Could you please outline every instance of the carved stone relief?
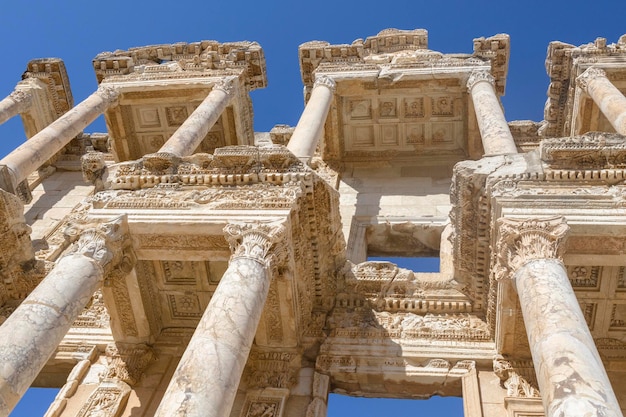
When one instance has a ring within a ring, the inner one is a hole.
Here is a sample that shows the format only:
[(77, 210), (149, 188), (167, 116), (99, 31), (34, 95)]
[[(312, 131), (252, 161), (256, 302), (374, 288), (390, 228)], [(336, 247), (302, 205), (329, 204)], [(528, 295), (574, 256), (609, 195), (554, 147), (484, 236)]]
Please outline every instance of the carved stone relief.
[(77, 417), (117, 417), (121, 415), (126, 405), (130, 392), (130, 388), (126, 383), (119, 381), (103, 381), (89, 397), (83, 406), (78, 412)]

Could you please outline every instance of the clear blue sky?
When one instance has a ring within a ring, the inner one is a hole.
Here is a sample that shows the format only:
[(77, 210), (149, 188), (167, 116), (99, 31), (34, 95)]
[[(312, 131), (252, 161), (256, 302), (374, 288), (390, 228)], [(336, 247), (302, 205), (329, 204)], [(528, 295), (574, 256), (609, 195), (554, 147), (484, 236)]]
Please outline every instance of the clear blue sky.
[[(252, 93), (255, 115), (255, 130), (267, 131), (279, 123), (295, 125), (303, 107), (302, 84), (299, 73), (297, 49), (299, 44), (312, 40), (324, 40), (334, 43), (350, 43), (355, 39), (374, 35), (382, 29), (393, 27), (401, 29), (425, 28), (429, 30), (429, 48), (445, 52), (472, 52), (472, 38), (505, 32), (511, 35), (512, 51), (504, 106), (508, 120), (530, 119), (541, 120), (548, 82), (544, 67), (545, 53), (550, 40), (559, 40), (577, 45), (593, 41), (598, 36), (606, 37), (611, 44), (626, 32), (626, 4), (625, 0), (571, 1), (444, 1), (398, 0), (394, 2), (366, 0), (355, 1), (319, 0), (314, 2), (229, 0), (199, 1), (187, 0), (119, 1), (96, 2), (81, 0), (51, 1), (4, 1), (0, 14), (0, 36), (3, 60), (0, 70), (0, 97), (6, 96), (16, 85), (30, 58), (59, 57), (65, 60), (75, 101), (79, 102), (96, 89), (96, 81), (90, 60), (99, 52), (151, 44), (210, 39), (221, 41), (251, 40), (259, 42), (265, 51), (269, 83), (267, 88)], [(24, 140), (19, 118), (0, 126), (0, 156), (4, 155)], [(104, 123), (97, 122), (86, 131), (104, 131)], [(38, 415), (34, 411), (12, 416)], [(442, 408), (438, 408), (438, 415), (446, 415)]]

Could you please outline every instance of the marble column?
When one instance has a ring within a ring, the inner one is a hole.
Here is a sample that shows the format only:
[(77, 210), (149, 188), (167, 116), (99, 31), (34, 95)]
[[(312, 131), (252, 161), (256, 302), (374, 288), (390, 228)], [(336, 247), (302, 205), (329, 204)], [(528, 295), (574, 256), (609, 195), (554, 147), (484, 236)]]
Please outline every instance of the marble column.
[(94, 93), (21, 145), (0, 161), (0, 170), (4, 171), (0, 178), (0, 188), (13, 192), (22, 181), (65, 146), (78, 134), (117, 100), (118, 91), (112, 87), (101, 85)]
[(217, 121), (223, 112), (233, 99), (235, 87), (233, 78), (227, 78), (214, 85), (212, 90), (203, 101), (176, 131), (161, 148), (157, 153), (166, 153), (181, 157), (193, 154), (209, 131)]
[(274, 245), (283, 237), (284, 228), (281, 224), (246, 223), (227, 225), (225, 231), (233, 252), (228, 268), (222, 277), (178, 365), (155, 415), (162, 417), (218, 417), (229, 416), (268, 293), (270, 284), (269, 264), (279, 255)]
[(606, 76), (605, 71), (599, 68), (594, 67), (590, 67), (576, 79), (577, 85), (592, 98), (617, 132), (626, 136), (626, 98), (611, 82)]
[(107, 273), (118, 268), (129, 270), (132, 266), (132, 258), (127, 250), (130, 244), (125, 216), (110, 222), (101, 224), (83, 231), (69, 254), (58, 260), (54, 268), (0, 327), (0, 416), (7, 416), (35, 379), (67, 332), (74, 321), (83, 310)]
[(321, 76), (316, 78), (310, 97), (293, 133), (288, 143), (287, 148), (297, 157), (308, 161), (313, 156), (319, 141), (323, 134), (324, 125), (330, 108), (335, 88), (335, 82), (330, 78), (325, 76)]
[(517, 149), (503, 112), (502, 108), (495, 92), (495, 79), (488, 71), (473, 71), (466, 84), (472, 98), (473, 103), (484, 150), (485, 156), (489, 156), (518, 153)]
[(7, 96), (7, 97), (0, 101), (0, 125), (18, 114), (25, 112), (32, 104), (33, 97), (30, 91), (22, 89), (16, 89)]
[(561, 256), (568, 227), (562, 217), (519, 220), (499, 219), (498, 262), (495, 269), (501, 278), (505, 276), (513, 279), (519, 298), (538, 383), (547, 417), (566, 416), (623, 416), (600, 357), (569, 280)]

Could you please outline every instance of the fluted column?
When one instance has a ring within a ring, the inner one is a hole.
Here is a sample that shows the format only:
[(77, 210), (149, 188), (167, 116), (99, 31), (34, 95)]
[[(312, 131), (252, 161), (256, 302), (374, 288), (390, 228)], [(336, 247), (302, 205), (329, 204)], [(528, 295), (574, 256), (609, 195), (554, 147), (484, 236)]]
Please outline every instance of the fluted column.
[(226, 225), (225, 231), (233, 252), (228, 268), (222, 277), (171, 380), (166, 392), (155, 415), (162, 417), (220, 417), (229, 416), (267, 296), (270, 284), (269, 265), (277, 255), (274, 245), (283, 237), (284, 226), (278, 224), (247, 223)]
[(92, 122), (118, 99), (118, 91), (112, 87), (101, 85), (94, 93), (21, 145), (0, 161), (0, 188), (14, 193), (17, 185), (70, 142), (73, 138)]
[(296, 157), (307, 160), (312, 157), (323, 133), (323, 129), (332, 100), (335, 88), (335, 83), (331, 78), (324, 76), (319, 76), (315, 82), (310, 97), (293, 133), (288, 143), (287, 147)]
[(599, 68), (594, 67), (590, 67), (576, 79), (577, 85), (592, 98), (617, 132), (626, 136), (626, 98), (611, 82), (606, 76), (605, 71)]
[(18, 114), (25, 112), (32, 104), (33, 99), (32, 94), (30, 91), (22, 89), (16, 89), (7, 96), (7, 97), (0, 101), (0, 125)]
[(499, 219), (498, 262), (495, 268), (498, 278), (509, 277), (513, 279), (519, 298), (539, 387), (547, 417), (566, 416), (604, 416), (622, 416), (619, 405), (567, 275), (561, 256), (568, 227), (562, 217), (544, 219), (529, 219), (525, 220)]
[(495, 92), (495, 79), (488, 71), (473, 71), (466, 84), (472, 98), (477, 119), (485, 156), (490, 156), (517, 153), (517, 149), (503, 112), (502, 108)]
[(214, 85), (212, 90), (203, 101), (176, 131), (161, 148), (157, 153), (166, 153), (181, 157), (191, 155), (195, 151), (209, 131), (219, 118), (223, 112), (233, 99), (235, 87), (233, 78), (227, 78)]
[(107, 273), (119, 268), (127, 271), (132, 268), (133, 256), (126, 250), (130, 245), (125, 217), (121, 217), (111, 222), (104, 223), (84, 231), (70, 253), (59, 260), (53, 269), (0, 327), (0, 416), (7, 416), (34, 380), (65, 335), (74, 321), (83, 310)]

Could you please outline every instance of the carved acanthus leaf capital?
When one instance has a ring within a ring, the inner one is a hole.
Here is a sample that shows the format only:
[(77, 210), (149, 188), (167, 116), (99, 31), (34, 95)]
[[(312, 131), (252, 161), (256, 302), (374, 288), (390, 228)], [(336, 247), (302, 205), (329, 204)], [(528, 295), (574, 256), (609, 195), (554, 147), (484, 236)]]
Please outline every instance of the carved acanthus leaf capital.
[(480, 82), (487, 82), (495, 87), (495, 79), (489, 71), (485, 70), (478, 71), (473, 71), (470, 76), (467, 82), (467, 87), (470, 92), (476, 84)]
[(97, 90), (97, 94), (101, 97), (108, 103), (112, 105), (117, 102), (120, 95), (120, 91), (119, 88), (112, 85), (105, 84), (101, 84)]
[(17, 89), (10, 92), (9, 96), (13, 101), (17, 103), (18, 107), (18, 113), (21, 113), (27, 110), (31, 107), (33, 100), (33, 95), (31, 91), (23, 89)]
[(132, 244), (128, 230), (126, 215), (117, 218), (109, 222), (83, 225), (75, 223), (67, 227), (65, 234), (71, 239), (79, 238), (69, 254), (81, 254), (91, 258), (99, 264), (105, 271), (105, 275), (115, 270), (125, 273), (130, 272), (136, 263), (136, 257), (132, 248)]
[(118, 379), (132, 386), (136, 384), (140, 379), (144, 371), (156, 358), (154, 351), (149, 346), (141, 344), (131, 345), (126, 345), (113, 343), (106, 346), (106, 352), (108, 367), (106, 379)]
[(507, 390), (507, 397), (535, 398), (540, 397), (539, 390), (515, 369), (511, 363), (498, 355), (493, 359), (493, 369), (495, 374), (501, 381), (504, 386)]
[(334, 93), (335, 89), (336, 89), (336, 85), (335, 81), (331, 78), (327, 76), (323, 75), (321, 75), (316, 77), (313, 87), (314, 89), (318, 87), (319, 86), (324, 86), (328, 88)]
[(569, 228), (563, 217), (552, 217), (550, 218), (518, 219), (501, 218), (497, 220), (499, 233), (496, 248), (496, 261), (493, 269), (496, 279), (500, 279), (513, 276), (516, 271), (527, 262), (538, 259), (555, 259), (562, 260), (562, 253), (564, 249), (564, 244)]
[(280, 249), (278, 243), (284, 239), (285, 235), (285, 227), (282, 222), (265, 223), (257, 222), (251, 222), (247, 223), (230, 223), (225, 226), (224, 231), (230, 246), (233, 258), (240, 257), (250, 258), (267, 265), (279, 255)]
[(576, 82), (578, 86), (586, 92), (590, 82), (595, 79), (602, 77), (606, 78), (606, 72), (600, 68), (594, 67), (588, 67), (581, 75), (576, 78)]
[(224, 92), (226, 94), (230, 96), (234, 93), (235, 87), (234, 78), (230, 77), (228, 78), (223, 78), (221, 79), (213, 85), (213, 90), (220, 90)]

